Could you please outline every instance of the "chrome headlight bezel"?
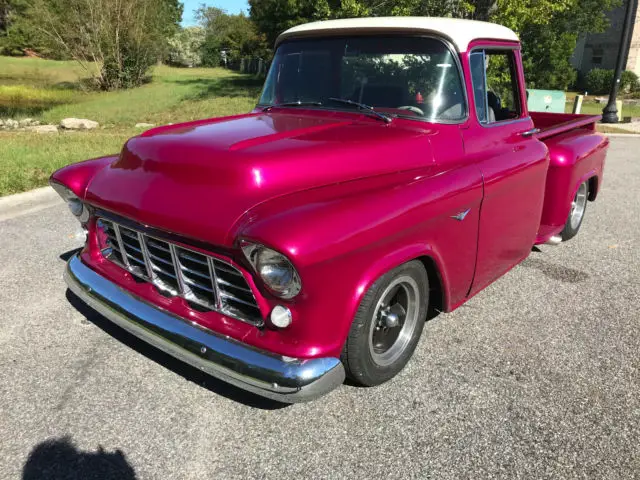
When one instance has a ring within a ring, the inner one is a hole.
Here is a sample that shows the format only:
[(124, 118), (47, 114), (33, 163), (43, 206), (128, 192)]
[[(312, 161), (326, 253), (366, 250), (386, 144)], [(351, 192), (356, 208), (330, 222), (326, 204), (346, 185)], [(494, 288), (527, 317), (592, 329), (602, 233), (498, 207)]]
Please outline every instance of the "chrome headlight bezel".
[(283, 299), (291, 299), (298, 295), (302, 287), (300, 277), (292, 262), (283, 254), (264, 245), (243, 240), (240, 244), (244, 255), (260, 279), (271, 293)]
[(83, 226), (88, 222), (91, 213), (90, 210), (80, 198), (67, 187), (51, 180), (50, 185), (60, 196), (67, 204), (71, 212), (78, 220)]

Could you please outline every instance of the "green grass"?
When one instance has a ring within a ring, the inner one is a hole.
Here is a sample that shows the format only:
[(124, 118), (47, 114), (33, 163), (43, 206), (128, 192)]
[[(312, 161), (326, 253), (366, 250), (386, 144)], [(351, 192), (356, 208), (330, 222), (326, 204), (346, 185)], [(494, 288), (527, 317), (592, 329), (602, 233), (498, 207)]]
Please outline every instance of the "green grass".
[(57, 169), (69, 164), (82, 160), (118, 152), (126, 139), (134, 134), (134, 131), (119, 131), (86, 132), (79, 132), (56, 135), (40, 135), (23, 132), (7, 133), (0, 132), (0, 196), (24, 191), (46, 185), (50, 174)]
[(154, 68), (150, 83), (131, 90), (111, 92), (88, 91), (82, 88), (88, 75), (75, 63), (44, 60), (0, 57), (0, 118), (35, 118), (44, 123), (58, 124), (65, 117), (86, 118), (100, 122), (100, 130), (81, 133), (61, 133), (57, 135), (40, 135), (16, 132), (0, 132), (0, 195), (6, 195), (45, 185), (49, 176), (55, 169), (84, 159), (118, 152), (125, 140), (139, 132), (133, 128), (136, 123), (143, 122), (158, 125), (235, 114), (251, 110), (256, 104), (262, 82), (252, 77), (221, 69), (180, 69), (161, 66)]
[(23, 118), (27, 116), (35, 118), (45, 123), (58, 123), (61, 119), (72, 116), (96, 120), (102, 125), (126, 128), (141, 122), (161, 124), (248, 111), (256, 104), (261, 82), (253, 78), (222, 69), (182, 69), (160, 66), (153, 69), (150, 83), (134, 89), (110, 92), (87, 91), (83, 86), (88, 75), (74, 62), (60, 62), (38, 59), (18, 59), (0, 56), (0, 117)]
[(89, 75), (76, 62), (70, 61), (49, 61), (36, 58), (28, 58), (0, 57), (0, 85), (25, 85), (35, 87), (66, 87), (73, 86)]
[[(588, 95), (583, 101), (581, 112), (583, 114), (601, 114), (606, 104), (596, 103), (595, 98), (608, 98), (608, 95)], [(623, 104), (622, 111), (622, 117), (640, 117), (640, 105), (635, 105)], [(565, 110), (566, 113), (571, 113), (573, 108), (575, 96), (579, 94), (576, 92), (566, 92), (566, 98), (567, 100)], [(623, 99), (620, 96), (619, 99)]]
[(25, 85), (0, 85), (0, 104), (9, 117), (13, 113), (19, 112), (24, 115), (32, 114), (36, 114), (48, 108), (58, 105), (71, 103), (75, 100), (73, 91), (68, 89), (48, 89), (33, 87)]

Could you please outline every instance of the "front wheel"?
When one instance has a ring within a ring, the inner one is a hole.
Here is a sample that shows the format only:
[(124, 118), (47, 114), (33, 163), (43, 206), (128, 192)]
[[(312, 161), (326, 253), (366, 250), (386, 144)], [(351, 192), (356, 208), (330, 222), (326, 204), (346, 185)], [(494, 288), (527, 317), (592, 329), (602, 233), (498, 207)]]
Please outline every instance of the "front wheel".
[(428, 302), (429, 288), (427, 272), (420, 261), (411, 261), (385, 274), (374, 283), (365, 295), (356, 314), (341, 357), (347, 373), (351, 379), (365, 386), (373, 386), (386, 382), (402, 370), (411, 357), (421, 336), (426, 316)]
[(566, 241), (574, 237), (578, 232), (581, 226), (585, 214), (587, 203), (589, 190), (588, 185), (588, 181), (586, 181), (580, 185), (572, 202), (569, 216), (561, 235), (563, 241)]

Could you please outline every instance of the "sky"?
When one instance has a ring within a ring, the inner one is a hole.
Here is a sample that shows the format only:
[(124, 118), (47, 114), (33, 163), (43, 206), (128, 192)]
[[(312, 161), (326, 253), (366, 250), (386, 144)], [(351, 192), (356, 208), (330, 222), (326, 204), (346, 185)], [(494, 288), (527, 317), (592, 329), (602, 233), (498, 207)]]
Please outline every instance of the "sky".
[(248, 14), (248, 0), (182, 0), (184, 7), (184, 12), (182, 22), (183, 26), (195, 25), (195, 21), (193, 11), (197, 9), (202, 4), (219, 8), (226, 10), (229, 14), (236, 14), (242, 11)]

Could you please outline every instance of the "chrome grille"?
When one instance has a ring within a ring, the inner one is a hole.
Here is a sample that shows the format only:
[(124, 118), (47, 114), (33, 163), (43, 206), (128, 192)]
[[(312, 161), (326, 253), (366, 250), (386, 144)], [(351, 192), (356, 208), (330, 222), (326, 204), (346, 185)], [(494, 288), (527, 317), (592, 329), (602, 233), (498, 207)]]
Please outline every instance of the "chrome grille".
[(232, 265), (220, 259), (185, 248), (155, 237), (105, 218), (99, 218), (97, 227), (105, 233), (107, 242), (102, 251), (104, 257), (124, 268), (137, 277), (150, 282), (163, 294), (182, 297), (194, 308), (201, 310), (213, 310), (253, 324), (262, 324), (262, 316), (253, 293), (241, 272)]

